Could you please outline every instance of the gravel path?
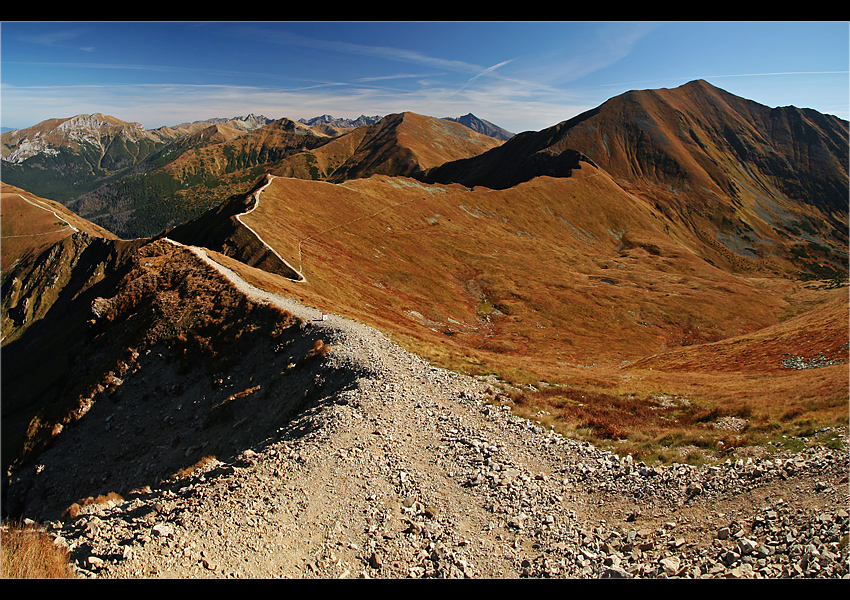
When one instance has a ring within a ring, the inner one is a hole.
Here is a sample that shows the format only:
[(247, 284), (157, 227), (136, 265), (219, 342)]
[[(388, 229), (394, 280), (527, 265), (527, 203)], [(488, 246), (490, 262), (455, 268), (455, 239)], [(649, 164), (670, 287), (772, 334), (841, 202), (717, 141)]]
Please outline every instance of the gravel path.
[(48, 523), (47, 529), (68, 549), (80, 577), (346, 578), (683, 577), (848, 577), (848, 452), (820, 449), (779, 459), (736, 461), (702, 468), (680, 465), (653, 468), (560, 436), (493, 403), (499, 382), (439, 370), (398, 347), (377, 330), (335, 315), (322, 322), (318, 311), (248, 285), (229, 270), (210, 261), (202, 249), (191, 248), (253, 298), (274, 303), (312, 323), (333, 347), (325, 362), (329, 373), (345, 370), (356, 374), (355, 384), (312, 407), (279, 430), (279, 435), (227, 462), (213, 460), (191, 475), (121, 502), (87, 505), (73, 521)]

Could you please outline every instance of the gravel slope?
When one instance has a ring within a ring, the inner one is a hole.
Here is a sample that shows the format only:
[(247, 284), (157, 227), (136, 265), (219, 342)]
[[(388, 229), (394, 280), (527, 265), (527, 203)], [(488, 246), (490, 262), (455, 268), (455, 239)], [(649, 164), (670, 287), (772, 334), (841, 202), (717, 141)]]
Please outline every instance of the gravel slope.
[(376, 330), (332, 314), (323, 322), (318, 311), (249, 286), (230, 271), (216, 266), (249, 296), (277, 304), (310, 322), (333, 347), (327, 358), (328, 372), (347, 371), (356, 374), (355, 384), (304, 412), (278, 431), (279, 436), (244, 452), (228, 464), (215, 459), (191, 475), (121, 502), (85, 506), (74, 520), (47, 524), (59, 544), (68, 547), (79, 576), (109, 578), (168, 577), (404, 578), (409, 577), (493, 578), (536, 577), (848, 577), (848, 452), (820, 449), (784, 459), (744, 461), (699, 468), (682, 465), (651, 468), (560, 436), (488, 402), (499, 390), (497, 382), (463, 376), (435, 368), (398, 347)]

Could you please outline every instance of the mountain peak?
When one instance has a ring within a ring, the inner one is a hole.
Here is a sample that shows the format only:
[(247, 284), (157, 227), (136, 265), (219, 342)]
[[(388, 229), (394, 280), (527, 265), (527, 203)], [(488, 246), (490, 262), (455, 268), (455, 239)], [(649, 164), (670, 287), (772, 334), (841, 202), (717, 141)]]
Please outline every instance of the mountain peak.
[(506, 141), (513, 137), (514, 134), (488, 121), (478, 118), (471, 112), (463, 116), (455, 118), (451, 117), (445, 117), (442, 119), (457, 122), (479, 133), (492, 137)]
[(354, 128), (366, 125), (371, 125), (380, 121), (382, 117), (377, 115), (370, 117), (362, 115), (356, 119), (340, 118), (336, 118), (329, 114), (323, 114), (323, 115), (307, 119), (302, 118), (297, 121), (308, 126), (319, 126), (324, 125), (338, 129), (347, 129)]

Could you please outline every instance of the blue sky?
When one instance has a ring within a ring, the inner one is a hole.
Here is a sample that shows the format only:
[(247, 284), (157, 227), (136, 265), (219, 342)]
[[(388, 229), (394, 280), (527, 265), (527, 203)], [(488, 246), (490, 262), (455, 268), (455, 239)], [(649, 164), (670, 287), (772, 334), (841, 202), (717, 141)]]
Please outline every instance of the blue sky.
[(631, 89), (670, 88), (701, 78), (730, 92), (771, 107), (792, 105), (850, 118), (850, 26), (845, 22), (244, 22), (1, 22), (0, 27), (0, 126), (24, 128), (49, 118), (101, 112), (151, 128), (214, 117), (229, 117), (251, 113), (273, 118), (307, 118), (323, 114), (352, 118), (408, 111), (439, 117), (474, 114), (516, 133), (550, 127)]

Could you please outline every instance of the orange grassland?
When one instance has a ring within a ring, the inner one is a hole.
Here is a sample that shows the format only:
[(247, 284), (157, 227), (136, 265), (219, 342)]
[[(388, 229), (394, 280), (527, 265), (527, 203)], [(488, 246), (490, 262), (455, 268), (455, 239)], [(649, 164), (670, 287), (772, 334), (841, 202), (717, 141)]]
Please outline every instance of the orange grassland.
[[(440, 365), (468, 373), (496, 375), (514, 391), (496, 397), (558, 429), (614, 442), (640, 455), (661, 446), (698, 443), (711, 451), (811, 432), (818, 427), (847, 424), (847, 290), (763, 274), (729, 273), (698, 257), (699, 243), (683, 231), (672, 231), (652, 206), (622, 189), (604, 173), (586, 165), (569, 179), (541, 177), (507, 190), (469, 189), (459, 185), (426, 185), (411, 179), (375, 176), (338, 185), (277, 177), (262, 193), (258, 208), (242, 219), (307, 278), (300, 284), (218, 257), (254, 283), (289, 295), (310, 306), (346, 315), (379, 328), (407, 348)], [(781, 361), (794, 356), (842, 361), (819, 369), (789, 369)], [(718, 428), (718, 419), (736, 415), (747, 423), (730, 438), (730, 430)], [(550, 399), (583, 391), (599, 394), (595, 403)]]

